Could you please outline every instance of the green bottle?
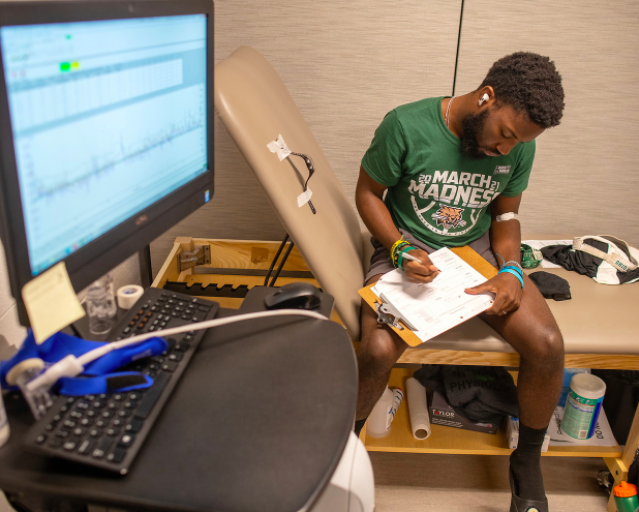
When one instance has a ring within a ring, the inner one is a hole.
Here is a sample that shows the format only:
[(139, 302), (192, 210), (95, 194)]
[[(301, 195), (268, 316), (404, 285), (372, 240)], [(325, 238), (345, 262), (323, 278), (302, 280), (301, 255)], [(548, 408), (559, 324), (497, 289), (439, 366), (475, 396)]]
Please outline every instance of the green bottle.
[(637, 495), (637, 488), (635, 485), (627, 483), (626, 481), (621, 481), (620, 484), (614, 487), (613, 492), (615, 499), (615, 504), (618, 512), (635, 512), (639, 505), (639, 501)]

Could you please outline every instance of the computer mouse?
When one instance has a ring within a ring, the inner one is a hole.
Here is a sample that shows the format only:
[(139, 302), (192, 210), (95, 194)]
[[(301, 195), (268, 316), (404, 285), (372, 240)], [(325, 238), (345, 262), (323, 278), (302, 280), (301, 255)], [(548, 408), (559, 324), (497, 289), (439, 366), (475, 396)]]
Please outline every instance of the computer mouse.
[(318, 308), (321, 302), (321, 292), (314, 286), (305, 282), (295, 282), (283, 286), (264, 299), (265, 305), (267, 309), (307, 309), (309, 310)]

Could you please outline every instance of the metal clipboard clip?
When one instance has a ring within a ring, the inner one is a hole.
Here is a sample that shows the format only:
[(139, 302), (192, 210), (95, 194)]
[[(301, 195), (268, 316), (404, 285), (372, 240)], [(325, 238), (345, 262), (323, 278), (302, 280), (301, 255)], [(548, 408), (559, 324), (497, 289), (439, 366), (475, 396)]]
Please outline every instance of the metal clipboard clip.
[(407, 320), (399, 310), (393, 306), (384, 294), (380, 294), (381, 303), (376, 301), (375, 303), (377, 314), (377, 319), (378, 323), (390, 326), (400, 330), (404, 330), (404, 326), (399, 323), (401, 321), (406, 327), (412, 331), (416, 331), (418, 329)]

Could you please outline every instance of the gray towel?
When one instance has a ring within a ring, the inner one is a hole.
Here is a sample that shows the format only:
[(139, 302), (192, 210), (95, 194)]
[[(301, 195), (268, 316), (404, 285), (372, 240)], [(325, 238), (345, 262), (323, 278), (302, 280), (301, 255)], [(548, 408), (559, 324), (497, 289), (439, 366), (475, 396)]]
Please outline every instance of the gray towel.
[(472, 421), (479, 422), (498, 422), (501, 416), (506, 415), (518, 416), (518, 409), (517, 390), (511, 375), (503, 367), (474, 366), (433, 365), (423, 365), (421, 369), (414, 373), (414, 377), (427, 388), (442, 393), (456, 412)]

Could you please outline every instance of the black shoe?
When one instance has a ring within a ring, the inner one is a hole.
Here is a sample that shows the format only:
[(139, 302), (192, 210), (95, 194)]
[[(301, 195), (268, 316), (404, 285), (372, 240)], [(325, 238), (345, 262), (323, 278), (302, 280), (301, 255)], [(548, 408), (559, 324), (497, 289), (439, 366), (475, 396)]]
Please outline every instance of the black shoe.
[(523, 499), (517, 496), (515, 490), (515, 478), (511, 469), (509, 469), (509, 474), (511, 493), (511, 501), (510, 512), (549, 512), (547, 497), (542, 500), (529, 500)]

